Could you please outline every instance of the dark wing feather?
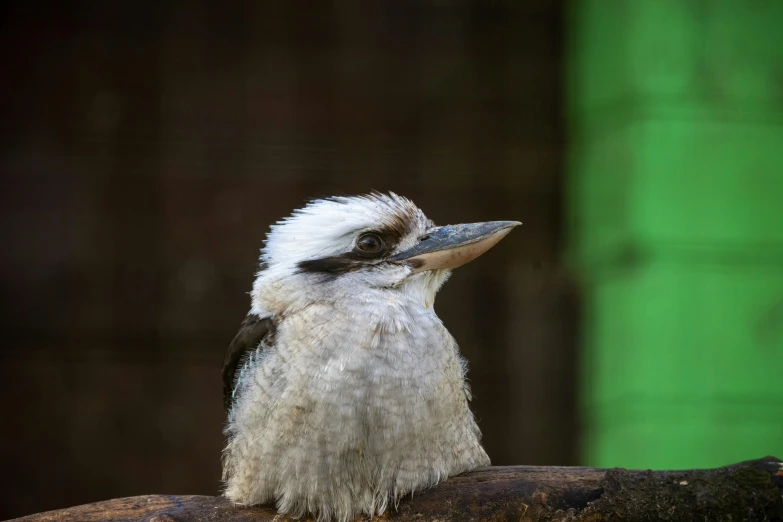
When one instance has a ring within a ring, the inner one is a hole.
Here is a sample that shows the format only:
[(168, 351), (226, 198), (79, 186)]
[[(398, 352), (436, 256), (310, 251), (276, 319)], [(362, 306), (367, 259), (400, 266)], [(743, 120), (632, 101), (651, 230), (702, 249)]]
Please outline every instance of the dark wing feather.
[(251, 314), (245, 318), (238, 332), (231, 343), (225, 357), (222, 370), (224, 405), (227, 412), (231, 407), (233, 391), (235, 384), (235, 376), (239, 366), (246, 354), (256, 349), (265, 338), (270, 345), (274, 327), (272, 317), (262, 317)]

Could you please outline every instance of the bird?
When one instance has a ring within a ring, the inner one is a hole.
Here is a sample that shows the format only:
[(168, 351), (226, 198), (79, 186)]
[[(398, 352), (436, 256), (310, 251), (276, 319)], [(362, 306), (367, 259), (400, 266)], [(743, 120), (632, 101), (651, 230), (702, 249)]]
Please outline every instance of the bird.
[(227, 415), (222, 465), (223, 495), (238, 505), (276, 504), (278, 514), (299, 518), (309, 514), (319, 522), (354, 520), (356, 516), (379, 516), (409, 494), (431, 487), (448, 477), (491, 464), (481, 442), (481, 433), (470, 407), (471, 393), (466, 377), (467, 366), (454, 339), (434, 311), (435, 295), (455, 268), (481, 255), (521, 223), (506, 220), (437, 227), (411, 200), (396, 194), (373, 191), (366, 195), (317, 198), (270, 227), (261, 250), (260, 267), (252, 287), (250, 309), (227, 352), (223, 367), (224, 399)]

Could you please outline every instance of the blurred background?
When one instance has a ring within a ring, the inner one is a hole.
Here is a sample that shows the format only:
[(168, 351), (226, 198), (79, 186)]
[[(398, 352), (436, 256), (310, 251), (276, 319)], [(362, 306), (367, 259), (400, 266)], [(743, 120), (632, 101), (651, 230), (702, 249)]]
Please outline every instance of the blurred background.
[(259, 248), (269, 225), (312, 197), (391, 190), (411, 198), (439, 224), (500, 219), (519, 219), (525, 225), (479, 261), (461, 268), (439, 294), (437, 309), (469, 361), (474, 405), (493, 464), (578, 465), (666, 468), (711, 467), (783, 452), (783, 45), (783, 2), (586, 0), (540, 2), (444, 0), (351, 2), (97, 2), (33, 3), (16, 0), (0, 6), (0, 173), (0, 296), (1, 519), (115, 497), (153, 493), (218, 494), (222, 438), (221, 369), (223, 355), (247, 310)]

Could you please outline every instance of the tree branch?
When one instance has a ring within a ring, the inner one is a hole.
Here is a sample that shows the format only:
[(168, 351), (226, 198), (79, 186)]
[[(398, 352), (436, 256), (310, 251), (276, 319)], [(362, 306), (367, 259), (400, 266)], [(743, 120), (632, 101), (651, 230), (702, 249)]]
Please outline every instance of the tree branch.
[[(667, 520), (675, 521), (712, 520), (783, 520), (783, 462), (774, 456), (709, 470), (655, 471), (569, 467), (535, 467), (521, 466), (484, 468), (455, 477), (401, 502), (397, 510), (392, 509), (376, 521), (392, 520), (402, 522), (492, 520), (548, 521)], [(95, 521), (194, 522), (224, 520), (235, 522), (253, 522), (272, 521), (276, 514), (275, 509), (269, 506), (237, 507), (221, 497), (158, 495), (151, 495), (110, 500), (16, 519), (25, 522), (91, 522)]]

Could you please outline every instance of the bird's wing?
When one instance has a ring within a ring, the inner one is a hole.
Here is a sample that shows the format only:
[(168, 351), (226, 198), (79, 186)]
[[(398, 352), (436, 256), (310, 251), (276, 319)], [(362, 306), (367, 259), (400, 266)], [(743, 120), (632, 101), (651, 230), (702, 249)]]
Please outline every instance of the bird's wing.
[(236, 375), (238, 369), (243, 360), (245, 355), (258, 348), (262, 341), (266, 340), (266, 344), (271, 344), (271, 337), (274, 331), (274, 324), (271, 316), (262, 317), (254, 314), (249, 314), (242, 323), (238, 332), (232, 341), (225, 356), (222, 370), (224, 405), (227, 412), (232, 404)]

